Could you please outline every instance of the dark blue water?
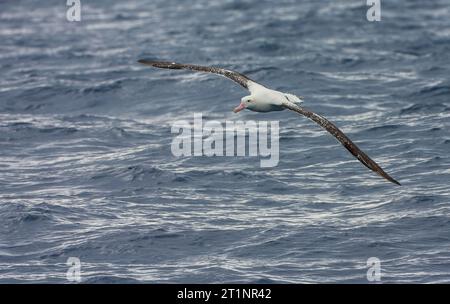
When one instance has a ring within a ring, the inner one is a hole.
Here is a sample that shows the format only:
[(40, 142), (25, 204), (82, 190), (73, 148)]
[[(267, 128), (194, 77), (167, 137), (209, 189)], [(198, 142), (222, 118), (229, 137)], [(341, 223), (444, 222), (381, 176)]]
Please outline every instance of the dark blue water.
[[(81, 22), (67, 22), (65, 1), (0, 1), (0, 282), (66, 282), (67, 258), (80, 258), (82, 282), (169, 282), (173, 283), (300, 282), (366, 282), (367, 258), (376, 256), (381, 262), (381, 282), (450, 282), (450, 13), (448, 1), (382, 1), (382, 22), (367, 22), (365, 1), (191, 1), (158, 0), (146, 1), (82, 1)], [(327, 133), (308, 120), (287, 111), (261, 114), (244, 111), (235, 115), (231, 111), (247, 92), (230, 81), (209, 75), (151, 69), (135, 63), (140, 57), (220, 66), (235, 69), (270, 87), (304, 96), (307, 106), (332, 120), (404, 186), (399, 187), (385, 181), (361, 165)], [(193, 120), (193, 113), (201, 113), (209, 120), (280, 120), (280, 165), (263, 170), (257, 157), (173, 157), (170, 148), (172, 122), (181, 119)]]

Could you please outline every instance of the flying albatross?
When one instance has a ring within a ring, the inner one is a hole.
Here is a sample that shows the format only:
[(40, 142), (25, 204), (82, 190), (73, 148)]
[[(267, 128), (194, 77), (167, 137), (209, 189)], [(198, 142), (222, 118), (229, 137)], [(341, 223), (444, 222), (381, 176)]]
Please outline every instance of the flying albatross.
[(246, 76), (240, 73), (222, 68), (183, 64), (172, 62), (156, 61), (141, 59), (139, 63), (159, 68), (180, 70), (181, 69), (218, 74), (226, 77), (239, 84), (250, 92), (251, 94), (242, 98), (240, 104), (233, 111), (236, 113), (242, 110), (246, 109), (257, 112), (263, 112), (278, 111), (288, 109), (307, 117), (318, 124), (332, 135), (355, 157), (365, 166), (390, 182), (400, 185), (400, 183), (387, 174), (384, 170), (355, 144), (340, 130), (332, 123), (324, 117), (309, 110), (301, 106), (303, 100), (296, 95), (281, 92), (270, 89), (252, 80)]

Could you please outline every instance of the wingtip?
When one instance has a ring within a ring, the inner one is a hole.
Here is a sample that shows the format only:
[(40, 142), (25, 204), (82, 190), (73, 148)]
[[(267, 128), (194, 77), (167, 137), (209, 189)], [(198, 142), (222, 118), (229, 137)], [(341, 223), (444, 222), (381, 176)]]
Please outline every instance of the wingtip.
[(402, 186), (401, 183), (396, 180), (388, 175), (384, 177), (386, 178), (386, 179), (391, 182), (399, 186)]
[(172, 69), (179, 69), (183, 68), (182, 65), (179, 64), (174, 62), (164, 61), (157, 61), (149, 59), (141, 59), (137, 60), (137, 62), (142, 64), (159, 68)]
[(149, 65), (153, 65), (163, 63), (163, 62), (147, 59), (140, 59), (138, 60), (137, 61), (137, 62), (142, 64)]

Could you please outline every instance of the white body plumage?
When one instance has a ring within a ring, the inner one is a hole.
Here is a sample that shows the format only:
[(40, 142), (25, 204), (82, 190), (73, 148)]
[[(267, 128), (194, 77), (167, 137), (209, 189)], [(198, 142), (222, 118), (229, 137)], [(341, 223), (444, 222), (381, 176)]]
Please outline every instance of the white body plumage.
[(280, 92), (275, 90), (269, 89), (259, 84), (255, 83), (250, 83), (248, 88), (251, 93), (251, 95), (246, 96), (241, 99), (241, 105), (234, 111), (236, 112), (240, 110), (239, 107), (245, 108), (257, 112), (264, 112), (279, 111), (284, 110), (283, 103), (287, 102), (299, 105), (304, 101), (301, 98), (293, 94)]

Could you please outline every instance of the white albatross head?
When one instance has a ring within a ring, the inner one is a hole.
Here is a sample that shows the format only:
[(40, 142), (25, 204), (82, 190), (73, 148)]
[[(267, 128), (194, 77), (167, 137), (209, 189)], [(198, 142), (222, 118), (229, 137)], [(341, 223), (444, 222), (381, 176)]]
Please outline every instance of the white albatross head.
[(237, 113), (247, 108), (248, 109), (252, 110), (255, 106), (256, 108), (256, 100), (251, 96), (253, 95), (248, 95), (250, 96), (245, 96), (241, 99), (241, 103), (232, 111), (235, 113)]

